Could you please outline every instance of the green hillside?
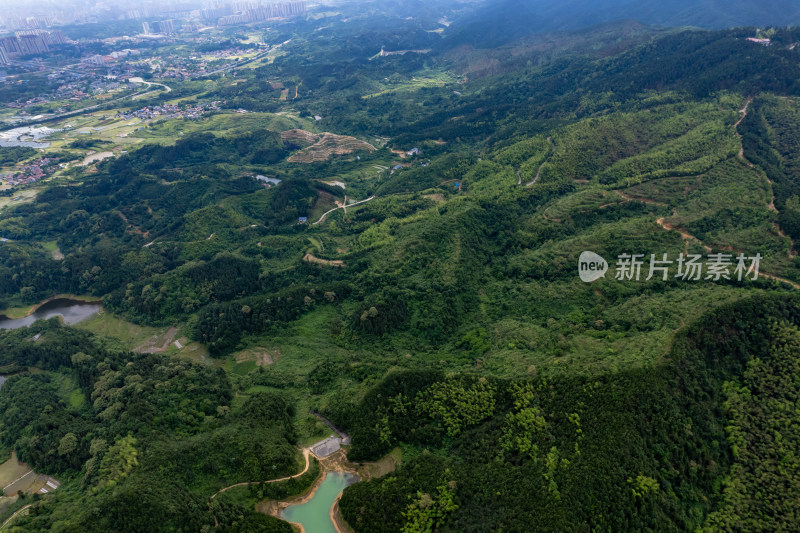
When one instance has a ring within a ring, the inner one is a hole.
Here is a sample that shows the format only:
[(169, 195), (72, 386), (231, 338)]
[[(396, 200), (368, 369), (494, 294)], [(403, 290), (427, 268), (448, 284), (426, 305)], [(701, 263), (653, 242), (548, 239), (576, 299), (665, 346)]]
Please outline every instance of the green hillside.
[[(142, 143), (88, 169), (75, 167), (43, 185), (33, 202), (10, 204), (0, 212), (0, 308), (24, 308), (57, 294), (88, 295), (103, 301), (104, 315), (73, 328), (51, 320), (0, 333), (0, 367), (15, 370), (0, 391), (0, 447), (64, 484), (53, 494), (22, 497), (0, 514), (0, 522), (30, 502), (30, 514), (15, 517), (8, 531), (289, 531), (287, 523), (255, 511), (255, 501), (295, 497), (311, 486), (320, 471), (211, 498), (226, 486), (289, 477), (303, 468), (299, 448), (330, 433), (308, 410), (318, 411), (353, 436), (346, 457), (355, 464), (377, 460), (399, 447), (404, 458), (397, 471), (347, 487), (339, 504), (343, 518), (358, 533), (452, 531), (790, 531), (797, 525), (798, 355), (800, 348), (800, 270), (794, 240), (800, 237), (800, 129), (800, 29), (776, 29), (769, 47), (746, 41), (752, 30), (694, 31), (645, 29), (632, 35), (627, 25), (562, 37), (598, 45), (526, 51), (498, 60), (472, 49), (460, 59), (481, 64), (469, 73), (453, 57), (450, 43), (414, 19), (402, 24), (388, 15), (367, 32), (364, 19), (333, 17), (314, 33), (312, 18), (280, 27), (288, 52), (272, 63), (237, 71), (235, 84), (220, 76), (192, 97), (223, 102), (215, 113), (192, 121), (159, 122), (146, 130)], [(601, 255), (611, 266), (604, 277), (588, 284), (579, 279), (579, 259), (585, 250)], [(701, 276), (680, 275), (688, 255), (706, 262)], [(641, 275), (625, 276), (622, 259), (640, 256)], [(375, 56), (387, 44), (427, 52)], [(735, 271), (739, 255), (747, 268), (759, 257), (758, 273)], [(707, 266), (715, 256), (728, 262), (722, 275)], [(283, 100), (276, 79), (299, 96)], [(651, 269), (667, 257), (668, 271)]]

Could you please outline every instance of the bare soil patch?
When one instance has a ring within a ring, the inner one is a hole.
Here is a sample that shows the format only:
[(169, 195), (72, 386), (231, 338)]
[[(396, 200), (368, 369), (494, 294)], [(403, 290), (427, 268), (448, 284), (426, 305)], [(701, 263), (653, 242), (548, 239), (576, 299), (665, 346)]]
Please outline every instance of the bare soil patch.
[(332, 156), (349, 154), (358, 151), (373, 151), (377, 149), (372, 145), (355, 137), (338, 135), (327, 132), (316, 134), (303, 130), (294, 129), (280, 133), (283, 141), (304, 147), (289, 158), (288, 162), (309, 163), (329, 160)]
[(166, 352), (170, 345), (173, 341), (179, 330), (175, 327), (171, 327), (163, 333), (151, 337), (142, 344), (134, 349), (135, 352), (144, 353), (161, 353)]
[(344, 267), (345, 265), (343, 261), (339, 260), (327, 260), (318, 258), (311, 254), (306, 254), (303, 259), (304, 261), (308, 262), (315, 263), (327, 266), (340, 267)]
[(243, 363), (249, 361), (255, 361), (257, 366), (269, 366), (279, 361), (282, 355), (279, 347), (271, 348), (258, 347), (239, 352), (233, 355), (236, 363)]

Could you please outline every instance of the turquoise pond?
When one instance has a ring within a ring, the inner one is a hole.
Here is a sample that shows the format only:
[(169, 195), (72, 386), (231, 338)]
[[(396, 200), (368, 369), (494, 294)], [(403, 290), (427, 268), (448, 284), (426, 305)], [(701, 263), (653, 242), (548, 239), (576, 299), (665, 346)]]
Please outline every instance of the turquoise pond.
[(280, 518), (302, 525), (305, 533), (337, 533), (330, 516), (330, 511), (339, 494), (348, 486), (358, 481), (358, 477), (352, 474), (341, 472), (329, 472), (315, 492), (312, 498), (304, 503), (290, 506), (281, 512)]

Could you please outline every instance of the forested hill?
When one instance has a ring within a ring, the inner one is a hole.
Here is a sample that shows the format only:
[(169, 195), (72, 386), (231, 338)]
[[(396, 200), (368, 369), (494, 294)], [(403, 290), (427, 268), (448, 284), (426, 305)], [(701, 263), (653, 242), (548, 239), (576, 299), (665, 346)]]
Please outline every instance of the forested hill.
[(677, 27), (686, 26), (710, 29), (720, 29), (745, 26), (782, 26), (800, 23), (800, 4), (791, 0), (778, 0), (767, 2), (707, 0), (645, 0), (641, 1), (621, 0), (568, 0), (561, 2), (553, 2), (545, 0), (492, 0), (483, 4), (474, 13), (466, 14), (458, 21), (448, 39), (454, 43), (471, 44), (481, 48), (491, 48), (534, 33), (569, 30), (576, 30), (600, 24), (628, 19), (651, 25), (665, 27)]
[[(0, 522), (27, 504), (30, 512), (13, 520), (13, 531), (288, 532), (288, 524), (256, 512), (256, 501), (282, 499), (305, 492), (320, 471), (315, 463), (299, 478), (255, 487), (247, 482), (287, 477), (302, 469), (300, 448), (331, 432), (309, 413), (313, 408), (352, 435), (351, 461), (401, 458), (398, 470), (348, 488), (341, 499), (342, 516), (358, 532), (789, 531), (798, 523), (798, 398), (800, 339), (800, 159), (800, 28), (769, 29), (770, 47), (746, 40), (758, 30), (658, 30), (631, 23), (560, 34), (558, 42), (517, 41), (510, 47), (456, 50), (425, 21), (344, 10), (281, 25), (265, 35), (285, 45), (269, 62), (174, 89), (220, 108), (197, 119), (165, 119), (136, 130), (142, 142), (88, 168), (75, 165), (0, 211), (0, 306), (18, 312), (58, 293), (103, 300), (103, 313), (70, 328), (54, 319), (0, 334), (0, 369), (11, 376), (0, 390), (0, 450), (63, 482), (55, 493), (20, 499), (0, 513)], [(578, 259), (589, 250), (612, 264), (605, 277), (589, 284), (578, 277)], [(683, 268), (686, 255), (729, 262), (730, 269), (691, 277)], [(618, 257), (643, 257), (640, 277), (626, 276), (614, 266)], [(758, 275), (735, 276), (738, 255), (759, 263)], [(648, 276), (651, 261), (667, 255), (668, 271)], [(12, 199), (32, 191), (22, 187), (3, 192)], [(378, 54), (387, 42), (404, 53)], [(33, 157), (18, 149), (0, 158)], [(244, 484), (214, 499), (221, 488)]]

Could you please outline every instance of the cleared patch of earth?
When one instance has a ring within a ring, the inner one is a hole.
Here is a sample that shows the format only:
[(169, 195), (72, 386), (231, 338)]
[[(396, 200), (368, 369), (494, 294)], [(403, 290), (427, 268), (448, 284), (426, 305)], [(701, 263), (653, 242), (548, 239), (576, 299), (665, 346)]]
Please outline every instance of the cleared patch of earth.
[(0, 497), (0, 513), (18, 499), (17, 492), (21, 491), (28, 494), (50, 492), (59, 486), (59, 482), (50, 476), (36, 473), (30, 466), (25, 463), (19, 461), (13, 450), (10, 458), (0, 465), (0, 487), (5, 495)]
[(339, 267), (344, 267), (345, 265), (343, 261), (339, 260), (327, 260), (318, 258), (311, 254), (306, 254), (303, 259), (303, 260), (307, 262), (320, 264), (328, 266)]
[(134, 351), (141, 353), (161, 353), (166, 352), (170, 345), (173, 341), (179, 330), (175, 327), (171, 327), (163, 333), (151, 336), (143, 343), (135, 348)]
[(327, 132), (316, 134), (305, 130), (293, 129), (281, 133), (282, 140), (286, 143), (297, 145), (304, 148), (289, 157), (288, 162), (309, 163), (324, 161), (336, 155), (344, 155), (359, 151), (373, 151), (377, 149), (372, 145), (355, 137), (338, 135)]
[(268, 366), (279, 361), (282, 355), (279, 347), (272, 348), (256, 347), (238, 352), (233, 355), (235, 362), (239, 364), (250, 361), (255, 361), (257, 366)]
[(87, 166), (92, 163), (100, 161), (114, 156), (114, 152), (100, 152), (96, 153), (86, 156), (80, 166)]
[(436, 193), (432, 194), (427, 194), (422, 196), (425, 198), (430, 199), (437, 202), (444, 202), (445, 200), (444, 196), (440, 193)]

